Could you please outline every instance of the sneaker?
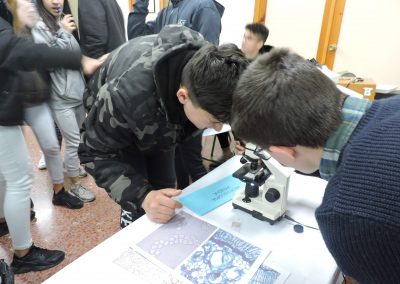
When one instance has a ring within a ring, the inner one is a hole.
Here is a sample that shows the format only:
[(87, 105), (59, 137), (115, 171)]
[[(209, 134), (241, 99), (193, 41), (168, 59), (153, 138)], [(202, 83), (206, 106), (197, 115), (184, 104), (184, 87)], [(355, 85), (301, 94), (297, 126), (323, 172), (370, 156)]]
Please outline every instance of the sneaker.
[(43, 154), (43, 152), (41, 156), (41, 157), (37, 165), (37, 168), (40, 170), (45, 170), (47, 168), (45, 158)]
[[(5, 235), (9, 234), (9, 229), (7, 223), (7, 222), (3, 221), (5, 222), (0, 223), (0, 237), (1, 237)], [(35, 211), (31, 210), (30, 213), (30, 218), (31, 222), (34, 221), (36, 221), (35, 215)]]
[(71, 187), (70, 191), (73, 194), (77, 197), (84, 202), (90, 202), (95, 200), (96, 198), (96, 196), (88, 189), (84, 187), (80, 184), (78, 183)]
[(22, 257), (18, 257), (14, 254), (13, 260), (11, 264), (12, 269), (15, 274), (20, 274), (29, 272), (34, 271), (40, 271), (48, 269), (55, 266), (63, 261), (65, 257), (65, 253), (63, 251), (55, 250), (49, 250), (40, 248), (32, 245), (27, 255)]
[(71, 209), (78, 209), (82, 208), (84, 204), (83, 203), (80, 199), (73, 195), (68, 192), (66, 192), (64, 188), (56, 194), (55, 192), (53, 196), (52, 202), (54, 205), (63, 206), (67, 207)]
[(83, 166), (79, 166), (79, 177), (82, 178), (87, 177), (87, 175), (88, 175)]

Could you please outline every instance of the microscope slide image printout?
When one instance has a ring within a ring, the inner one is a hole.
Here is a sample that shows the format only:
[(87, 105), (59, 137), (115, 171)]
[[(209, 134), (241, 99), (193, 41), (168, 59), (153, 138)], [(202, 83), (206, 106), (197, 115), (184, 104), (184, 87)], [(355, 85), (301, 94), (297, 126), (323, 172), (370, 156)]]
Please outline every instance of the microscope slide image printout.
[(277, 281), (281, 274), (279, 271), (273, 269), (263, 262), (253, 276), (250, 281), (249, 284), (269, 284), (278, 283), (275, 281)]
[(214, 226), (191, 215), (181, 210), (171, 221), (161, 226), (137, 244), (137, 246), (170, 268), (174, 269), (206, 240), (210, 237), (217, 228)]
[(175, 278), (172, 274), (165, 271), (160, 268), (154, 264), (149, 260), (137, 251), (132, 248), (130, 248), (121, 254), (118, 258), (114, 260), (114, 263), (133, 274), (137, 280), (141, 283), (154, 284), (181, 284), (184, 283)]
[(192, 282), (201, 284), (234, 283), (239, 283), (250, 272), (249, 270), (262, 253), (262, 249), (246, 242), (239, 238), (223, 230), (219, 229), (215, 234), (211, 236), (209, 240), (196, 250), (180, 267), (180, 274)]

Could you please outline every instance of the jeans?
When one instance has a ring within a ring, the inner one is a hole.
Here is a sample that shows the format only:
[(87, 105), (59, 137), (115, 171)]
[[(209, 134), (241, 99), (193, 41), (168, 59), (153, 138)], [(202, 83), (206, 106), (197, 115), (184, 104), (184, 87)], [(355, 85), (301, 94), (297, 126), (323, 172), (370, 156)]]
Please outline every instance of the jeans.
[(79, 169), (80, 161), (78, 155), (78, 148), (80, 141), (80, 128), (84, 120), (85, 116), (83, 105), (80, 105), (76, 107), (67, 107), (64, 109), (53, 109), (54, 120), (55, 120), (59, 128), (64, 139), (65, 149), (64, 157), (64, 161), (68, 177), (77, 177), (79, 174)]
[(32, 129), (43, 153), (45, 157), (46, 165), (50, 175), (53, 184), (60, 184), (64, 182), (63, 163), (58, 140), (54, 126), (54, 121), (49, 107), (47, 103), (43, 103), (35, 106), (25, 108), (25, 120)]
[(30, 194), (32, 183), (31, 165), (28, 151), (21, 128), (20, 126), (0, 126), (0, 215), (5, 217), (9, 230), (12, 241), (13, 249), (20, 250), (30, 248), (32, 244), (32, 239), (30, 229)]

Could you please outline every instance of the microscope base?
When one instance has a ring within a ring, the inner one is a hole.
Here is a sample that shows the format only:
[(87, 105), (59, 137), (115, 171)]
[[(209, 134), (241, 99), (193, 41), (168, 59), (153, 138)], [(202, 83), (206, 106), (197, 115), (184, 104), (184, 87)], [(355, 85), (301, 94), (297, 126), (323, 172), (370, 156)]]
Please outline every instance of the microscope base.
[(244, 191), (238, 191), (232, 200), (232, 204), (234, 209), (239, 209), (253, 216), (253, 217), (262, 221), (267, 221), (272, 225), (276, 222), (281, 220), (284, 215), (286, 210), (282, 206), (281, 200), (276, 201), (273, 205), (267, 201), (262, 199), (262, 194), (254, 198), (250, 198), (249, 202), (244, 202), (245, 196)]
[(283, 216), (281, 216), (277, 219), (276, 220), (272, 220), (264, 216), (263, 215), (262, 213), (254, 210), (249, 210), (236, 204), (232, 203), (234, 209), (238, 209), (243, 211), (251, 215), (255, 218), (259, 220), (269, 222), (270, 225), (272, 225), (276, 222), (281, 220)]

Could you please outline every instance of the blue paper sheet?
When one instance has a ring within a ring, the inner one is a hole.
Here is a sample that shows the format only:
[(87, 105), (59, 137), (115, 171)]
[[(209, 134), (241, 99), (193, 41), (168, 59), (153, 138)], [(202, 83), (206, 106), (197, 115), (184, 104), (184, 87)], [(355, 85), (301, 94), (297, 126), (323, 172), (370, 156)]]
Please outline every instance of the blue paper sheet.
[(200, 216), (201, 216), (231, 200), (238, 189), (242, 188), (246, 185), (241, 181), (233, 176), (229, 176), (187, 195), (177, 198), (177, 202), (178, 201), (195, 213)]

